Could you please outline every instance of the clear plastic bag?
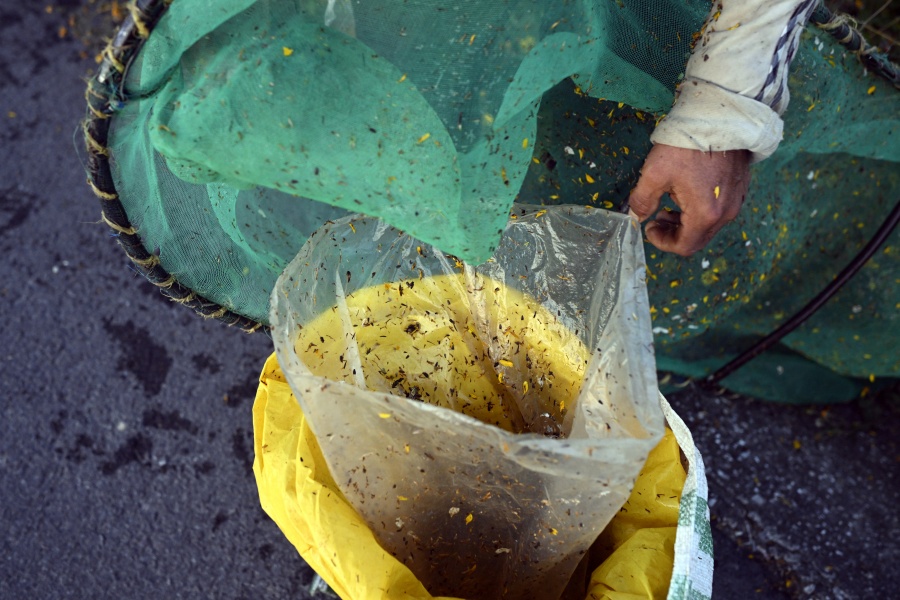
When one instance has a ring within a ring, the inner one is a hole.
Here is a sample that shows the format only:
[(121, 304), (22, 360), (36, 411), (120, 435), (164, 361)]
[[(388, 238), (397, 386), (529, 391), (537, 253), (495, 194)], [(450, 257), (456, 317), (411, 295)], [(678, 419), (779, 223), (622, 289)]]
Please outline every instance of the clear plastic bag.
[(559, 597), (587, 549), (626, 500), (640, 468), (663, 433), (663, 416), (658, 403), (640, 230), (630, 218), (587, 207), (515, 207), (496, 254), (478, 267), (464, 264), (372, 218), (357, 216), (330, 223), (315, 232), (281, 277), (272, 296), (273, 335), (280, 364), (319, 442), (335, 482), (384, 547), (412, 570), (431, 594), (472, 598)]

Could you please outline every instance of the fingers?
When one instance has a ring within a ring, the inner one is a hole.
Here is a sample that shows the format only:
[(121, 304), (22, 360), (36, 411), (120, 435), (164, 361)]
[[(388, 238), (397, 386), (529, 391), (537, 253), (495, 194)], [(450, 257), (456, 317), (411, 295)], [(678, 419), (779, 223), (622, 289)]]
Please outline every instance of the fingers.
[(721, 218), (716, 210), (688, 210), (681, 212), (661, 211), (654, 221), (649, 222), (645, 227), (645, 234), (649, 242), (661, 250), (685, 256), (689, 256), (704, 248), (715, 235), (729, 220)]
[(632, 191), (629, 198), (629, 207), (636, 215), (640, 222), (644, 222), (658, 210), (661, 196), (671, 188), (668, 173), (655, 159), (654, 146), (646, 159), (636, 186)]
[(642, 221), (646, 220), (658, 209), (660, 196), (666, 191), (681, 209), (681, 213), (665, 210), (659, 212), (654, 220), (645, 224), (645, 234), (649, 242), (661, 250), (688, 257), (705, 247), (718, 231), (738, 215), (749, 185), (749, 154), (745, 150), (714, 153), (656, 145), (651, 151), (644, 165), (640, 179), (630, 198), (631, 207)]

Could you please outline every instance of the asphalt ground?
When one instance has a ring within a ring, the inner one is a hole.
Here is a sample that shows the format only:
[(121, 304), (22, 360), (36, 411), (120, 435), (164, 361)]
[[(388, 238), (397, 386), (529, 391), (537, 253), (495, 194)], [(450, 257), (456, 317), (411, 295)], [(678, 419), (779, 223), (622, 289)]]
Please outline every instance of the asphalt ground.
[[(94, 2), (72, 0), (56, 6), (0, 0), (0, 353), (0, 598), (175, 598), (258, 599), (307, 598), (312, 572), (260, 508), (252, 473), (252, 403), (258, 372), (273, 346), (263, 334), (250, 335), (201, 318), (166, 299), (134, 273), (99, 216), (99, 203), (89, 191), (75, 148), (85, 80), (95, 67), (92, 48), (74, 37), (71, 17)], [(887, 394), (833, 407), (781, 406), (689, 388), (669, 398), (691, 429), (706, 461), (716, 558), (715, 598), (884, 598), (900, 587), (898, 444), (900, 429), (900, 398)]]

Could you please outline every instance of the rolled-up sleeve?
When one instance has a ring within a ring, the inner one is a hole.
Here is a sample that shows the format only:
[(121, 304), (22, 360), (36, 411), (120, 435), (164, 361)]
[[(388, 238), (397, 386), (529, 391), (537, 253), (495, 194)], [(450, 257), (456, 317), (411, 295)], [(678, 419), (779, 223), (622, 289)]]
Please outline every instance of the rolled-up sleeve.
[(752, 152), (754, 163), (773, 154), (781, 141), (783, 125), (780, 117), (789, 104), (788, 69), (798, 47), (801, 33), (818, 0), (721, 0), (715, 3), (691, 55), (673, 108), (659, 124), (651, 137), (652, 142), (679, 147), (711, 151), (746, 149)]

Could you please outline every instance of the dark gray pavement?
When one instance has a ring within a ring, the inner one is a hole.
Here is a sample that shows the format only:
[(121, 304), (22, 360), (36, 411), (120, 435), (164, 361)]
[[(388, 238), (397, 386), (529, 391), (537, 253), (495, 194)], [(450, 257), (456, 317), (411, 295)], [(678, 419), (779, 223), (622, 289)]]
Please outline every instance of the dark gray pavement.
[[(74, 39), (68, 17), (94, 2), (70, 0), (48, 12), (43, 4), (0, 0), (0, 395), (0, 598), (171, 598), (262, 599), (305, 598), (312, 573), (259, 507), (253, 477), (251, 408), (257, 374), (272, 347), (265, 335), (249, 335), (203, 319), (168, 301), (135, 274), (99, 219), (99, 205), (88, 189), (72, 142), (83, 111), (83, 82), (93, 68), (93, 49)], [(710, 485), (716, 556), (715, 598), (874, 598), (900, 588), (900, 553), (898, 545), (900, 399), (886, 396), (828, 409), (776, 406), (744, 398), (727, 399), (694, 389), (672, 396), (672, 404), (690, 426), (705, 457)]]

